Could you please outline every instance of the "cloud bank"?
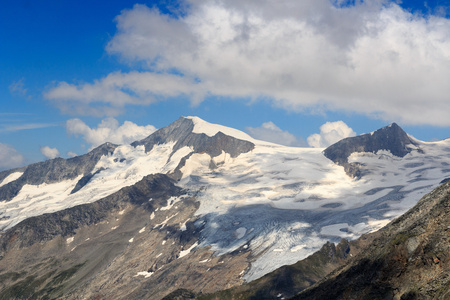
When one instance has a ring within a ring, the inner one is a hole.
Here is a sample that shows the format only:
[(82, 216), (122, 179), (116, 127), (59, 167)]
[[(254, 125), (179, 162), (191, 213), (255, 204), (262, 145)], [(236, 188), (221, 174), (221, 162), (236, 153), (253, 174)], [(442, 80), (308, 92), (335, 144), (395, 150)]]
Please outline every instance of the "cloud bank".
[(288, 132), (289, 131), (284, 131), (274, 124), (274, 123), (270, 121), (264, 123), (259, 127), (254, 128), (252, 127), (247, 127), (246, 130), (253, 138), (274, 143), (287, 146), (299, 147), (306, 146), (305, 141), (300, 137), (298, 137), (293, 134)]
[(0, 170), (10, 169), (13, 168), (21, 166), (24, 162), (25, 160), (23, 156), (13, 147), (7, 144), (0, 143)]
[(147, 105), (162, 99), (184, 96), (196, 105), (206, 97), (213, 96), (250, 100), (268, 99), (278, 106), (292, 111), (351, 111), (390, 121), (394, 120), (406, 124), (422, 124), (450, 126), (450, 119), (447, 113), (450, 109), (450, 86), (447, 81), (450, 76), (450, 20), (437, 15), (419, 16), (404, 10), (393, 2), (379, 0), (355, 1), (355, 5), (341, 5), (342, 1), (317, 0), (249, 1), (203, 1), (191, 0), (184, 13), (176, 17), (163, 14), (158, 9), (136, 4), (132, 9), (122, 11), (116, 19), (117, 31), (105, 50), (131, 66), (139, 66), (140, 71), (112, 73), (91, 83), (73, 84), (61, 81), (50, 88), (44, 95), (64, 111), (95, 115), (115, 115), (121, 113), (127, 105)]
[(52, 159), (56, 158), (60, 156), (60, 154), (57, 148), (51, 148), (48, 146), (44, 146), (40, 148), (41, 153), (48, 159)]
[(81, 120), (76, 118), (75, 119), (71, 119), (66, 122), (66, 130), (70, 135), (81, 136), (91, 147), (91, 149), (106, 142), (110, 142), (116, 144), (129, 144), (133, 142), (144, 138), (157, 130), (153, 125), (141, 126), (129, 121), (125, 121), (122, 125), (119, 126), (119, 122), (113, 118), (107, 118), (101, 121), (96, 128), (91, 128)]
[(356, 133), (346, 124), (342, 121), (338, 121), (334, 122), (328, 122), (324, 124), (320, 127), (320, 134), (314, 134), (310, 135), (307, 139), (308, 144), (312, 147), (320, 148), (327, 147), (339, 141), (344, 138), (356, 136)]

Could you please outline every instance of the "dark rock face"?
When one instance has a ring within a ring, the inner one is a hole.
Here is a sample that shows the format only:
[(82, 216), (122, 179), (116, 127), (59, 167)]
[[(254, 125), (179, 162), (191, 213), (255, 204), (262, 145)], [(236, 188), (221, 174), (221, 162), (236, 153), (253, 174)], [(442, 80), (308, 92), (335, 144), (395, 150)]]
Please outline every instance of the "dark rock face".
[[(165, 175), (159, 174), (147, 176), (133, 186), (126, 187), (115, 193), (105, 198), (93, 203), (85, 204), (52, 213), (29, 218), (23, 221), (0, 235), (0, 259), (3, 253), (15, 247), (21, 248), (30, 246), (36, 243), (48, 241), (59, 235), (63, 237), (74, 234), (77, 229), (84, 226), (88, 226), (104, 220), (110, 211), (121, 209), (127, 203), (131, 203), (152, 211), (154, 205), (162, 206), (166, 205), (166, 201), (169, 197), (181, 195), (182, 189), (174, 185), (174, 180)], [(152, 197), (153, 201), (149, 203), (148, 198)]]
[(69, 159), (57, 158), (37, 163), (21, 168), (0, 173), (0, 178), (4, 178), (10, 174), (19, 171), (24, 172), (22, 176), (16, 180), (0, 187), (0, 200), (10, 200), (15, 197), (24, 185), (27, 184), (38, 185), (44, 183), (53, 183), (75, 178), (80, 175), (88, 175), (93, 169), (102, 156), (110, 154), (114, 151), (117, 146), (110, 143), (105, 143), (86, 154)]
[(352, 153), (359, 152), (370, 152), (375, 153), (380, 150), (389, 150), (394, 156), (403, 157), (411, 152), (412, 148), (417, 145), (395, 122), (390, 125), (380, 129), (370, 134), (366, 134), (355, 137), (346, 138), (330, 146), (324, 150), (324, 155), (337, 164), (344, 166), (347, 173), (352, 176), (358, 177), (362, 176), (359, 166), (356, 164), (352, 164), (348, 163), (348, 158)]
[(354, 258), (349, 265), (334, 272), (330, 276), (314, 287), (299, 294), (293, 299), (450, 299), (449, 273), (450, 275), (450, 182), (444, 184), (423, 198), (415, 207), (380, 231), (380, 236), (362, 253)]
[(145, 139), (130, 144), (135, 147), (144, 144), (146, 152), (150, 151), (155, 145), (175, 141), (176, 143), (173, 150), (174, 153), (181, 148), (186, 146), (194, 148), (194, 153), (207, 153), (213, 157), (220, 155), (224, 151), (233, 157), (237, 157), (239, 154), (248, 152), (254, 149), (254, 144), (248, 141), (241, 140), (224, 134), (221, 131), (212, 137), (210, 137), (203, 133), (200, 134), (192, 132), (194, 128), (194, 123), (191, 119), (180, 117), (178, 120), (168, 126), (157, 131)]

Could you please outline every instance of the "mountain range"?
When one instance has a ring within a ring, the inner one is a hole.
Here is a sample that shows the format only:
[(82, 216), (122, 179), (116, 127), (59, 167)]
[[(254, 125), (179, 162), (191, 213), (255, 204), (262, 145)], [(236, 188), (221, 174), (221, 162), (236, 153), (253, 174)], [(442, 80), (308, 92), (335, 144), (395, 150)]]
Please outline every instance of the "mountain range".
[[(173, 123), (130, 145), (103, 144), (84, 155), (68, 159), (57, 158), (0, 173), (0, 299), (54, 298), (73, 299), (184, 299), (198, 296), (237, 299), (280, 299), (294, 296), (302, 290), (316, 284), (296, 297), (300, 299), (323, 299), (313, 291), (335, 291), (335, 299), (356, 299), (360, 297), (420, 297), (425, 289), (404, 286), (400, 276), (412, 275), (410, 260), (419, 265), (424, 254), (424, 269), (436, 267), (446, 270), (448, 247), (428, 241), (449, 230), (443, 227), (447, 220), (445, 196), (449, 188), (445, 184), (417, 204), (420, 198), (450, 179), (450, 140), (422, 142), (407, 134), (395, 123), (371, 133), (345, 139), (325, 149), (289, 147), (257, 140), (238, 130), (206, 122), (196, 117), (182, 117)], [(392, 264), (404, 270), (398, 274), (383, 265), (383, 256), (397, 252)], [(382, 269), (359, 283), (349, 278), (367, 270), (377, 270)], [(447, 290), (431, 284), (426, 295), (439, 295)], [(378, 282), (384, 292), (366, 287), (370, 282)], [(339, 279), (343, 277), (359, 285), (354, 288)], [(439, 217), (443, 224), (433, 224)], [(436, 276), (445, 283), (438, 271)]]

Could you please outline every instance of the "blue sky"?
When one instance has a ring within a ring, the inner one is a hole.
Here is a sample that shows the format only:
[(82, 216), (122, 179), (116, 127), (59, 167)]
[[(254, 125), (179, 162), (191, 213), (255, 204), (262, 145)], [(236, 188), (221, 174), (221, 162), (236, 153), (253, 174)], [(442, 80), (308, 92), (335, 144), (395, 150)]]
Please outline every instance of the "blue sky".
[(0, 170), (14, 167), (58, 156), (67, 158), (75, 154), (82, 154), (103, 141), (128, 142), (169, 124), (181, 116), (196, 115), (208, 121), (240, 129), (257, 137), (296, 146), (323, 146), (339, 138), (372, 131), (395, 121), (412, 135), (426, 141), (450, 137), (450, 83), (450, 42), (449, 1), (341, 1), (337, 0), (279, 1), (196, 1), (111, 1), (18, 0), (3, 2), (0, 12)]

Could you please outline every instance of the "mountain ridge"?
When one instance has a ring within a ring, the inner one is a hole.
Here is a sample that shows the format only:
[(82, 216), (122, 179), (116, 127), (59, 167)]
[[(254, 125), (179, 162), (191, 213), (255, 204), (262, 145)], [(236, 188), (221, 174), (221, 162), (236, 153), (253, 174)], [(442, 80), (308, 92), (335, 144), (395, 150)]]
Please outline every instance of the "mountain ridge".
[[(160, 299), (181, 288), (205, 294), (258, 279), (283, 265), (290, 265), (310, 255), (327, 243), (339, 243), (343, 239), (351, 240), (380, 228), (409, 209), (427, 192), (450, 176), (450, 140), (436, 143), (408, 142), (404, 139), (401, 153), (382, 148), (384, 142), (407, 134), (393, 125), (364, 138), (357, 137), (349, 142), (341, 143), (338, 148), (348, 145), (346, 161), (350, 164), (358, 164), (363, 172), (359, 180), (349, 176), (344, 167), (327, 158), (322, 149), (289, 147), (253, 140), (237, 130), (209, 123), (195, 117), (183, 117), (145, 138), (130, 145), (103, 145), (105, 152), (97, 158), (82, 160), (77, 168), (65, 168), (66, 160), (58, 159), (42, 163), (53, 167), (41, 170), (54, 181), (23, 184), (16, 195), (7, 201), (0, 200), (0, 239), (4, 245), (0, 265), (0, 278), (8, 278), (0, 291), (13, 292), (25, 285), (32, 286), (27, 295), (57, 295), (80, 300), (81, 291), (93, 298), (129, 297), (137, 299), (151, 295)], [(18, 185), (26, 177), (16, 169), (1, 174), (0, 188)], [(51, 284), (53, 276), (44, 272), (51, 269), (55, 275), (62, 271), (68, 277), (55, 285)], [(53, 255), (58, 262), (67, 261), (56, 270), (47, 259)], [(352, 152), (360, 141), (367, 143), (362, 149), (369, 152)], [(117, 242), (115, 251), (109, 251), (109, 246)], [(328, 244), (325, 253), (336, 251)], [(104, 262), (96, 253), (106, 254)], [(49, 288), (59, 290), (52, 294)]]
[(403, 129), (395, 123), (392, 124), (377, 130), (371, 133), (343, 139), (328, 147), (324, 151), (324, 155), (335, 163), (343, 166), (348, 174), (355, 177), (359, 178), (363, 175), (359, 164), (349, 163), (348, 159), (352, 153), (367, 152), (375, 153), (381, 150), (386, 150), (398, 157), (403, 157), (408, 154), (414, 149), (419, 151), (417, 142), (409, 137), (407, 133), (403, 131)]

